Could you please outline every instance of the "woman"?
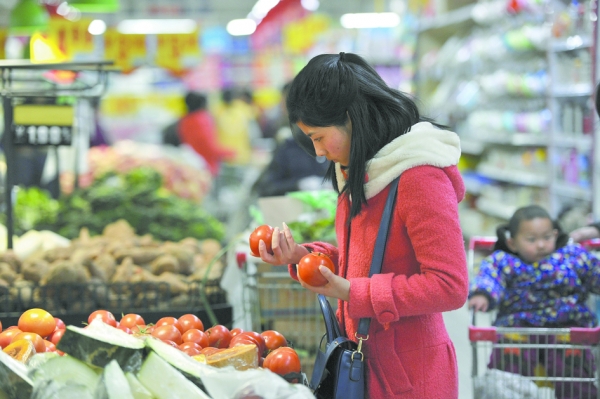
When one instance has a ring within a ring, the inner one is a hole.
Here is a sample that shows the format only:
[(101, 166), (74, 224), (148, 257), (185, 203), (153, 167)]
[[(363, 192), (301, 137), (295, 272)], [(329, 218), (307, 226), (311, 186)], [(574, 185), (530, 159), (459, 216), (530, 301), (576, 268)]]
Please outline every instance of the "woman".
[[(468, 279), (463, 240), (458, 218), (457, 203), (464, 197), (464, 186), (456, 165), (460, 156), (459, 140), (456, 134), (439, 128), (421, 116), (414, 102), (404, 94), (388, 87), (378, 74), (359, 56), (347, 53), (318, 55), (311, 60), (293, 81), (287, 100), (290, 123), (297, 125), (312, 142), (311, 154), (326, 157), (331, 163), (327, 173), (339, 195), (336, 216), (337, 247), (320, 242), (297, 245), (287, 226), (275, 229), (272, 244), (272, 254), (268, 254), (264, 241), (259, 243), (259, 252), (263, 261), (273, 264), (288, 264), (291, 276), (297, 279), (295, 264), (311, 250), (329, 254), (336, 266), (336, 274), (321, 267), (321, 272), (329, 283), (322, 287), (313, 287), (301, 282), (308, 290), (339, 299), (337, 316), (346, 335), (354, 340), (359, 318), (372, 318), (368, 340), (364, 341), (367, 363), (367, 390), (371, 399), (387, 398), (452, 399), (458, 398), (458, 377), (455, 351), (446, 331), (441, 313), (461, 307), (467, 299)], [(368, 277), (375, 239), (390, 183), (401, 175), (381, 273)]]

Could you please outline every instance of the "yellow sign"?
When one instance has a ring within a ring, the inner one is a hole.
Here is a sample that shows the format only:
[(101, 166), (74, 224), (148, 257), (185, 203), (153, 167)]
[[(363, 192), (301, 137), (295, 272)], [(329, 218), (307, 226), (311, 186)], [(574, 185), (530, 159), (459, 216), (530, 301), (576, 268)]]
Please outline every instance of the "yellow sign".
[(63, 18), (51, 17), (48, 33), (48, 39), (56, 44), (60, 50), (68, 59), (72, 59), (76, 53), (89, 53), (94, 51), (94, 42), (93, 37), (88, 31), (89, 26), (92, 21), (90, 18), (83, 18), (77, 21), (70, 21)]
[(4, 29), (0, 28), (0, 59), (5, 59), (6, 57), (5, 50), (6, 40), (8, 36), (8, 33), (7, 29)]
[(330, 24), (330, 21), (328, 17), (321, 14), (311, 14), (308, 16), (298, 21), (289, 23), (286, 25), (283, 31), (283, 47), (286, 52), (294, 54), (301, 54), (309, 50), (314, 44), (318, 35), (328, 29)]
[(196, 31), (189, 34), (163, 34), (157, 35), (157, 49), (155, 59), (155, 64), (160, 67), (167, 69), (175, 73), (181, 73), (197, 64), (200, 55), (199, 40), (199, 33)]
[(74, 110), (72, 106), (54, 105), (18, 105), (14, 107), (14, 124), (25, 125), (67, 126), (71, 126), (73, 124), (74, 114)]
[(145, 63), (147, 54), (146, 45), (146, 36), (139, 34), (122, 34), (113, 28), (107, 29), (104, 36), (105, 58), (115, 62), (115, 66), (121, 69), (123, 73), (127, 73), (139, 66)]

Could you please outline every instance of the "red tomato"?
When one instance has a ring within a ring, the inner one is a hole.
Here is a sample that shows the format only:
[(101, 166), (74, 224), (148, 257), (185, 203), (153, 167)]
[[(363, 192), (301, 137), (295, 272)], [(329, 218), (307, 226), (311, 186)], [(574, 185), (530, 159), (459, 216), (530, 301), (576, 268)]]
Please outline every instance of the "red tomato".
[(297, 266), (297, 273), (300, 280), (309, 285), (314, 287), (323, 286), (328, 282), (318, 268), (323, 265), (330, 269), (333, 272), (335, 272), (335, 267), (329, 256), (319, 252), (313, 252), (302, 257)]
[(18, 334), (22, 332), (21, 330), (16, 327), (9, 327), (4, 331), (0, 333), (0, 346), (2, 349), (9, 345), (11, 342), (13, 337)]
[(93, 312), (92, 312), (88, 318), (88, 324), (91, 324), (93, 320), (98, 319), (102, 320), (105, 323), (111, 326), (116, 327), (117, 323), (116, 319), (112, 313), (106, 310), (98, 310)]
[(180, 350), (184, 351), (185, 349), (192, 348), (197, 349), (197, 350), (199, 354), (202, 349), (202, 348), (199, 344), (192, 342), (184, 342), (178, 346)]
[(34, 308), (35, 309), (30, 309), (22, 313), (18, 321), (18, 326), (21, 331), (35, 333), (41, 337), (49, 336), (56, 328), (56, 322), (51, 314), (44, 309)]
[(182, 334), (182, 340), (185, 344), (185, 342), (191, 342), (195, 343), (199, 345), (203, 348), (209, 346), (209, 341), (208, 337), (205, 332), (197, 329), (190, 329)]
[(54, 318), (56, 325), (55, 331), (59, 329), (65, 329), (66, 327), (66, 326), (62, 319), (55, 317)]
[(127, 327), (131, 329), (136, 326), (143, 326), (146, 324), (143, 318), (143, 317), (138, 314), (136, 314), (131, 313), (123, 316), (119, 322), (121, 326)]
[(200, 353), (203, 354), (208, 357), (209, 356), (215, 353), (219, 352), (223, 350), (222, 348), (218, 348), (212, 347), (208, 346), (210, 347), (205, 347), (201, 349)]
[[(262, 356), (264, 352), (266, 347), (264, 338), (258, 333), (253, 331), (248, 331), (237, 335), (237, 340), (244, 339), (242, 338), (246, 337), (250, 338), (257, 347), (259, 356)], [(231, 344), (230, 342), (230, 346), (232, 346)]]
[(116, 328), (121, 330), (127, 333), (128, 334), (133, 334), (133, 331), (128, 327), (124, 326), (121, 324), (119, 324)]
[(200, 354), (200, 350), (194, 347), (188, 347), (190, 348), (181, 349), (181, 351), (189, 356), (195, 356)]
[(272, 253), (272, 245), (273, 227), (266, 225), (261, 225), (254, 230), (251, 234), (249, 238), (249, 243), (251, 251), (253, 256), (259, 256), (259, 244), (260, 240), (264, 241), (266, 245), (267, 252)]
[(231, 340), (231, 333), (228, 328), (222, 325), (216, 325), (206, 330), (207, 337), (208, 335), (209, 346), (220, 348), (227, 348)]
[(56, 350), (55, 344), (47, 340), (42, 341), (44, 342), (45, 348), (45, 352), (55, 352)]
[(196, 329), (204, 332), (204, 327), (203, 323), (196, 315), (192, 314), (185, 314), (178, 318), (178, 321), (181, 326), (183, 330), (182, 334), (191, 329)]
[(179, 330), (175, 325), (169, 324), (167, 325), (162, 325), (155, 328), (152, 332), (152, 336), (162, 340), (167, 340), (175, 342), (179, 346), (182, 342), (181, 332)]
[(168, 344), (173, 347), (179, 349), (179, 347), (174, 341), (168, 340), (162, 340), (163, 342)]
[(50, 335), (49, 339), (53, 344), (58, 345), (58, 343), (64, 334), (66, 330), (67, 329), (59, 329), (55, 331)]
[(11, 344), (21, 339), (26, 339), (32, 342), (35, 348), (36, 353), (42, 353), (46, 351), (46, 347), (43, 339), (40, 335), (32, 332), (22, 332), (17, 334), (12, 337)]
[(160, 319), (155, 323), (155, 327), (158, 327), (166, 325), (173, 325), (182, 333), (184, 332), (182, 327), (176, 318), (172, 317), (164, 317)]
[(267, 351), (271, 351), (278, 348), (287, 346), (287, 341), (285, 337), (279, 332), (274, 330), (268, 330), (261, 333), (261, 335), (264, 339), (265, 344)]
[(232, 337), (233, 337), (245, 331), (241, 328), (235, 328), (231, 330), (231, 333)]
[(290, 373), (301, 373), (301, 366), (299, 358), (294, 349), (287, 347), (281, 347), (274, 350), (267, 355), (263, 363), (263, 367), (266, 368), (279, 375), (284, 376)]

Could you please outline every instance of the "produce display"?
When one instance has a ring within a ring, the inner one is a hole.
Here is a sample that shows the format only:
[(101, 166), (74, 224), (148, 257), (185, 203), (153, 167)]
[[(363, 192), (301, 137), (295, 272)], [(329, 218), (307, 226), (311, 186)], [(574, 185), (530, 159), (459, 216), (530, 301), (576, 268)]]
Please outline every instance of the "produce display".
[[(212, 181), (211, 176), (205, 166), (190, 157), (197, 157), (193, 150), (188, 151), (183, 147), (168, 147), (125, 140), (121, 140), (111, 146), (99, 146), (90, 148), (87, 155), (88, 171), (79, 177), (79, 187), (87, 187), (106, 174), (122, 174), (138, 168), (151, 168), (160, 174), (162, 178), (162, 187), (170, 193), (178, 197), (190, 200), (199, 204), (209, 192)], [(64, 194), (71, 194), (74, 189), (74, 176), (72, 172), (62, 172), (61, 177), (61, 188)]]
[(42, 244), (43, 237), (33, 232), (24, 235), (18, 240), (20, 257), (13, 251), (0, 252), (0, 316), (5, 312), (23, 311), (32, 307), (44, 307), (62, 314), (72, 312), (89, 312), (96, 307), (105, 307), (110, 309), (151, 308), (166, 310), (179, 307), (192, 308), (212, 303), (226, 303), (224, 291), (218, 286), (224, 267), (218, 255), (223, 249), (218, 241), (213, 239), (199, 240), (189, 237), (177, 242), (156, 240), (152, 235), (138, 236), (132, 227), (123, 219), (105, 226), (101, 235), (92, 236), (87, 228), (82, 228), (77, 238), (69, 241), (67, 245), (45, 250)]
[(63, 195), (57, 200), (52, 199), (49, 194), (36, 188), (22, 189), (18, 191), (15, 207), (15, 233), (20, 236), (29, 230), (49, 230), (69, 239), (76, 238), (82, 228), (87, 228), (92, 235), (101, 234), (106, 224), (122, 219), (133, 225), (139, 235), (151, 234), (155, 239), (177, 241), (190, 237), (201, 239), (211, 238), (220, 241), (224, 238), (224, 224), (207, 212), (196, 202), (184, 199), (172, 194), (163, 187), (163, 178), (156, 170), (146, 167), (132, 169), (124, 173), (109, 172), (98, 177), (88, 186), (74, 191), (69, 195)]
[[(29, 309), (20, 316), (18, 324), (0, 331), (0, 397), (12, 399), (73, 398), (109, 398), (132, 399), (256, 397), (274, 398), (312, 398), (312, 393), (303, 385), (307, 382), (302, 372), (298, 355), (278, 331), (253, 332), (236, 329), (231, 331), (222, 325), (215, 325), (205, 331), (201, 320), (191, 313), (178, 317), (165, 317), (154, 324), (146, 324), (141, 315), (131, 314), (123, 315), (119, 321), (108, 311), (99, 309), (88, 315), (91, 322), (84, 327), (66, 326), (43, 308)], [(158, 334), (159, 329), (170, 327), (171, 336)], [(267, 394), (260, 393), (266, 384), (268, 389)], [(36, 332), (47, 333), (51, 326), (53, 331), (42, 336)]]

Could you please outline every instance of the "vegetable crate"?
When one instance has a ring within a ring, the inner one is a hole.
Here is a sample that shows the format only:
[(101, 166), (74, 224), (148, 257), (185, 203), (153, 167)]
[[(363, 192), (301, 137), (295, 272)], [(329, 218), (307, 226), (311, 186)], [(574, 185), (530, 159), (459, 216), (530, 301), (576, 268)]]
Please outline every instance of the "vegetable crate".
[(145, 282), (108, 284), (100, 283), (47, 285), (30, 285), (14, 286), (9, 289), (0, 289), (0, 319), (8, 325), (16, 325), (19, 317), (25, 310), (32, 308), (42, 308), (50, 312), (53, 316), (61, 318), (66, 324), (80, 325), (87, 320), (90, 313), (99, 309), (110, 310), (118, 320), (121, 314), (138, 313), (148, 320), (155, 320), (164, 316), (177, 317), (186, 313), (195, 313), (204, 321), (208, 320), (205, 314), (205, 307), (209, 305), (222, 324), (230, 322), (232, 317), (231, 308), (227, 303), (226, 293), (220, 286), (220, 280), (212, 280), (205, 283), (199, 282), (189, 283), (186, 291), (178, 295), (172, 295), (171, 288), (168, 283)]
[(325, 333), (325, 327), (320, 306), (317, 299), (317, 295), (304, 288), (296, 281), (290, 278), (288, 272), (267, 272), (259, 273), (256, 276), (256, 284), (253, 288), (252, 305), (252, 322), (254, 331), (276, 330), (283, 334), (297, 352), (301, 358), (302, 370), (307, 376), (311, 376), (315, 358), (321, 339)]

